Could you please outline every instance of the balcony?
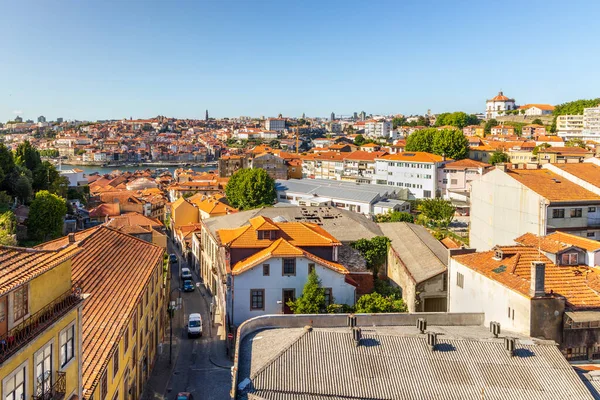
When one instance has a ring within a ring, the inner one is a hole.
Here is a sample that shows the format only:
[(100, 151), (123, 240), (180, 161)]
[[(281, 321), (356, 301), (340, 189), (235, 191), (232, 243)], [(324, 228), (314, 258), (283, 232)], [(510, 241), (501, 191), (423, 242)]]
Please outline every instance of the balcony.
[(5, 361), (20, 349), (24, 347), (39, 334), (51, 325), (57, 321), (82, 302), (83, 300), (81, 287), (75, 283), (70, 289), (35, 313), (26, 318), (20, 323), (0, 337), (0, 363)]
[(64, 398), (66, 394), (66, 372), (56, 372), (56, 378), (54, 383), (45, 388), (41, 387), (37, 390), (35, 395), (32, 395), (32, 400), (60, 400)]

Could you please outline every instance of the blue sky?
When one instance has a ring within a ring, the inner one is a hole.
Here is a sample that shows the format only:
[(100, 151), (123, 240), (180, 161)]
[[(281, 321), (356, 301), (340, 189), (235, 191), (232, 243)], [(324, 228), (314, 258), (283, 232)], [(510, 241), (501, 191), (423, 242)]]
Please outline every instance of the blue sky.
[(4, 1), (0, 7), (0, 122), (14, 118), (17, 111), (25, 118), (99, 119), (164, 115), (185, 118), (203, 118), (205, 108), (215, 117), (249, 115), (328, 116), (331, 111), (344, 115), (363, 110), (374, 114), (460, 111), (483, 112), (485, 99), (493, 96), (501, 89), (520, 103), (559, 103), (575, 99), (600, 97), (599, 61), (600, 1), (502, 1), (363, 1), (278, 1), (256, 0), (223, 1), (83, 0)]

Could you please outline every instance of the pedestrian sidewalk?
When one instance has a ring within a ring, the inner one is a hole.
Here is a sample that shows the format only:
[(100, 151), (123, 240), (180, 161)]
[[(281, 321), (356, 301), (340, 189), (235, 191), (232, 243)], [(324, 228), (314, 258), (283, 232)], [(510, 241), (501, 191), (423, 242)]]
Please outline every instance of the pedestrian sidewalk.
[(168, 388), (172, 373), (175, 367), (177, 358), (179, 353), (179, 341), (175, 336), (173, 337), (172, 356), (172, 361), (170, 365), (169, 360), (169, 342), (168, 340), (161, 344), (161, 350), (159, 350), (151, 375), (145, 385), (141, 398), (143, 400), (160, 400), (165, 399), (165, 395)]

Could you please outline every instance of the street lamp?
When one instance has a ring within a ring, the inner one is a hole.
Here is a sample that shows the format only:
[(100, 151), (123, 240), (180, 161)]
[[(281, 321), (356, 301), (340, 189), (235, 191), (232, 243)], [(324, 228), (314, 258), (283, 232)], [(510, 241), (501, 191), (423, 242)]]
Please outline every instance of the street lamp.
[(174, 314), (175, 310), (177, 310), (181, 305), (181, 289), (178, 287), (171, 289), (169, 299), (174, 291), (179, 291), (179, 296), (177, 301), (169, 301), (169, 305), (168, 309), (170, 325), (170, 331), (169, 352), (169, 366), (172, 362), (172, 321)]

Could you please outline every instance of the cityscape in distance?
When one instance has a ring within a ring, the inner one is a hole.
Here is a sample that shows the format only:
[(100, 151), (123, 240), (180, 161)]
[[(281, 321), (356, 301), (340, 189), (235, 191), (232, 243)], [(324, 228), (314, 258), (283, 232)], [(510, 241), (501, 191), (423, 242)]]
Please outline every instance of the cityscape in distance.
[(6, 20), (0, 27), (5, 46), (0, 71), (0, 394), (3, 400), (78, 400), (509, 399), (600, 399), (600, 85), (594, 68), (600, 56), (594, 49), (600, 3), (585, 1), (568, 10), (559, 2), (505, 3), (502, 7), (476, 2), (377, 2), (175, 1), (150, 0), (122, 2), (52, 3), (37, 1), (2, 5)]

